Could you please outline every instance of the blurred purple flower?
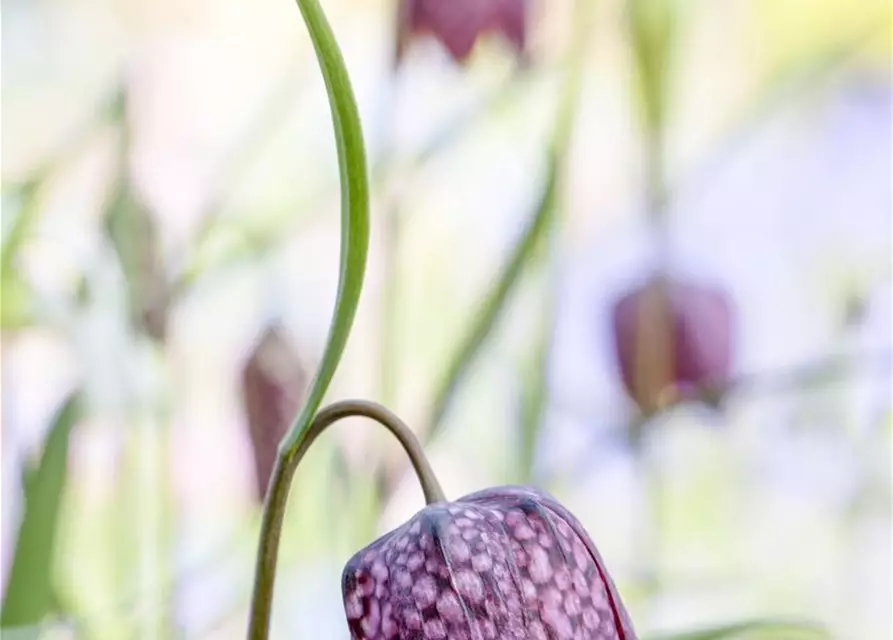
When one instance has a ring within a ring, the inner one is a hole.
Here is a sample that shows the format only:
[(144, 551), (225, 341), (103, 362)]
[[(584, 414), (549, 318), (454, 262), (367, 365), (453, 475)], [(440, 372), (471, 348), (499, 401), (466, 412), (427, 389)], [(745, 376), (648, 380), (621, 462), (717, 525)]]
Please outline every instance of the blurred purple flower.
[(615, 304), (613, 311), (614, 346), (623, 384), (630, 396), (645, 415), (652, 415), (668, 403), (694, 395), (715, 406), (719, 402), (723, 388), (729, 379), (732, 355), (733, 314), (730, 301), (724, 291), (700, 285), (669, 280), (662, 276), (655, 276), (645, 284), (623, 295)]
[(307, 380), (306, 374), (296, 353), (280, 327), (274, 326), (267, 328), (245, 365), (242, 374), (243, 397), (255, 469), (257, 499), (262, 501), (276, 460), (278, 445), (298, 411)]
[(455, 501), (432, 503), (399, 528), (383, 536), (348, 561), (342, 576), (342, 592), (351, 635), (354, 640), (399, 640), (522, 639), (635, 640), (637, 636), (617, 590), (593, 542), (578, 521), (552, 497), (527, 487), (496, 487), (472, 494)]
[(529, 0), (401, 0), (397, 37), (397, 57), (400, 61), (409, 43), (415, 36), (428, 33), (432, 35), (442, 43), (456, 62), (462, 62), (469, 56), (478, 38), (485, 33), (498, 33), (508, 40), (520, 56), (526, 54), (528, 13)]

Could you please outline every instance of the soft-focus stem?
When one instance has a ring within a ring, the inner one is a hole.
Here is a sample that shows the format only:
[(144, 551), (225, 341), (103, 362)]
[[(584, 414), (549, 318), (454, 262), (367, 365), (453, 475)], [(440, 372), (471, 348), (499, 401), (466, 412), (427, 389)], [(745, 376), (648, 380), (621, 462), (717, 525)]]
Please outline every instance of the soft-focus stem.
[[(379, 293), (378, 342), (378, 401), (386, 406), (397, 407), (398, 383), (400, 374), (397, 326), (399, 314), (400, 282), (401, 205), (399, 196), (390, 181), (382, 180), (383, 186), (380, 203), (380, 218), (376, 227), (379, 234), (378, 248), (380, 253), (381, 276)], [(400, 78), (400, 53), (399, 41), (406, 3), (397, 1), (394, 8), (393, 41), (397, 43), (388, 62), (382, 104), (379, 116), (379, 147), (372, 165), (373, 179), (377, 177), (376, 170), (387, 165), (395, 156), (395, 111), (398, 101)], [(390, 464), (387, 456), (383, 454), (377, 462), (372, 485), (372, 494), (375, 508), (379, 509), (388, 498)], [(368, 519), (368, 526), (375, 527), (375, 519)]]
[(547, 237), (547, 252), (548, 272), (543, 305), (543, 315), (536, 339), (531, 384), (521, 401), (524, 405), (519, 453), (519, 481), (525, 485), (533, 481), (536, 447), (544, 421), (548, 398), (548, 372), (556, 315), (557, 261), (555, 257), (560, 246), (561, 219), (557, 213), (560, 207), (560, 184), (564, 176), (570, 149), (573, 129), (579, 107), (586, 48), (590, 34), (592, 0), (578, 0), (574, 11), (575, 32), (569, 55), (568, 69), (556, 117), (551, 146), (551, 164), (546, 191), (550, 196), (543, 204), (554, 210), (552, 227)]
[[(378, 393), (380, 402), (387, 406), (396, 406), (399, 356), (397, 332), (398, 304), (400, 296), (399, 285), (399, 252), (401, 228), (399, 204), (395, 198), (384, 205), (383, 218), (379, 226), (382, 235), (379, 245), (382, 252), (382, 276), (380, 297), (379, 386)], [(391, 490), (393, 468), (387, 457), (383, 457), (375, 473), (375, 497), (381, 503), (386, 501)]]
[[(660, 586), (660, 549), (662, 537), (663, 505), (663, 476), (660, 469), (660, 461), (655, 459), (654, 452), (649, 450), (647, 439), (647, 427), (645, 418), (636, 416), (630, 430), (630, 446), (636, 471), (640, 485), (640, 520), (637, 524), (639, 539), (637, 556), (640, 562), (640, 577), (644, 593), (649, 600), (658, 593)], [(661, 419), (660, 416), (651, 419)]]
[[(662, 516), (663, 482), (659, 461), (654, 459), (655, 453), (647, 447), (648, 426), (643, 419), (637, 417), (630, 438), (631, 450), (638, 468), (642, 494), (643, 523), (640, 529), (642, 544), (640, 555), (645, 573), (645, 590), (650, 598), (659, 590), (659, 562), (662, 533)], [(646, 169), (646, 200), (658, 256), (658, 270), (669, 278), (671, 254), (669, 231), (670, 226), (665, 195), (664, 141), (664, 128), (662, 125), (648, 131), (645, 137)], [(651, 317), (650, 322), (657, 321), (663, 334), (661, 343), (663, 348), (651, 355), (663, 360), (655, 364), (665, 371), (671, 371), (674, 366), (673, 357), (673, 335), (668, 307), (657, 311), (657, 318)], [(668, 294), (661, 296), (661, 301), (668, 305), (669, 299)], [(650, 321), (643, 318), (643, 324)]]
[(549, 402), (548, 373), (550, 364), (556, 320), (556, 272), (554, 256), (545, 285), (547, 289), (543, 297), (543, 311), (534, 344), (530, 375), (526, 385), (522, 385), (522, 407), (520, 445), (518, 455), (518, 483), (522, 485), (535, 484), (534, 471), (536, 460), (536, 450)]
[(479, 355), (482, 347), (490, 337), (510, 295), (515, 291), (523, 273), (530, 265), (553, 228), (559, 183), (559, 177), (563, 175), (582, 82), (583, 54), (587, 42), (586, 17), (594, 4), (591, 0), (578, 0), (576, 22), (578, 31), (570, 57), (570, 63), (555, 120), (555, 126), (547, 149), (545, 185), (535, 213), (510, 252), (500, 274), (472, 318), (448, 363), (444, 375), (435, 392), (424, 437), (429, 442), (440, 430), (457, 391)]
[(657, 245), (661, 269), (667, 268), (669, 259), (669, 225), (667, 201), (667, 185), (664, 155), (665, 150), (663, 125), (656, 129), (648, 130), (645, 135), (644, 146), (646, 168), (645, 173), (645, 201), (650, 221)]
[[(399, 259), (401, 234), (399, 197), (387, 183), (382, 195), (381, 218), (377, 228), (380, 234), (379, 249), (381, 253), (381, 284), (379, 304), (379, 387), (378, 391), (379, 401), (386, 406), (395, 406), (399, 373), (396, 331), (397, 327), (399, 293)], [(394, 111), (397, 102), (400, 71), (398, 51), (395, 50), (388, 68), (383, 109), (380, 115), (379, 148), (373, 167), (385, 165), (386, 160), (394, 156)], [(397, 1), (395, 15), (395, 43), (399, 33), (404, 3)]]
[[(676, 16), (668, 0), (634, 0), (630, 6), (630, 33), (636, 65), (635, 74), (642, 101), (642, 147), (645, 169), (643, 190), (648, 219), (656, 246), (658, 272), (667, 277), (670, 264), (670, 241), (666, 191), (665, 163), (667, 71)], [(628, 427), (628, 443), (639, 484), (639, 520), (636, 524), (637, 554), (646, 598), (650, 599), (659, 587), (659, 553), (662, 518), (662, 480), (659, 465), (648, 445), (648, 436), (654, 430), (653, 416), (634, 416)], [(644, 387), (648, 388), (653, 377), (664, 377), (673, 367), (672, 330), (668, 310), (668, 298), (664, 289), (637, 320), (645, 332), (660, 331), (659, 348), (652, 345), (650, 353), (640, 353), (637, 344), (636, 371)]]
[[(645, 166), (644, 199), (656, 246), (658, 272), (669, 277), (671, 255), (666, 178), (665, 152), (667, 109), (667, 72), (672, 54), (676, 16), (669, 0), (633, 0), (631, 7), (631, 36), (637, 67), (636, 71), (643, 101), (643, 150)], [(639, 557), (642, 569), (645, 591), (649, 599), (659, 588), (659, 551), (662, 537), (663, 481), (659, 462), (648, 448), (648, 436), (653, 427), (651, 416), (636, 416), (631, 421), (628, 431), (628, 443), (640, 484), (640, 520), (637, 524)], [(645, 331), (654, 331), (647, 326), (653, 324), (661, 333), (658, 350), (648, 354), (641, 354), (642, 362), (636, 369), (646, 387), (651, 375), (673, 370), (673, 337), (667, 291), (661, 291), (654, 305), (639, 321)]]
[(298, 466), (310, 447), (319, 435), (340, 419), (353, 416), (364, 416), (376, 421), (386, 428), (397, 438), (410, 460), (422, 487), (427, 504), (446, 501), (444, 493), (415, 435), (403, 421), (385, 407), (376, 403), (359, 400), (347, 400), (330, 405), (318, 413), (296, 449), (278, 458), (272, 474), (264, 509), (261, 532), (261, 542), (258, 554), (258, 569), (254, 589), (248, 635), (249, 640), (263, 640), (267, 638), (275, 580), (278, 551), (287, 500), (292, 479)]
[(380, 226), (381, 231), (382, 271), (380, 306), (379, 390), (378, 395), (382, 403), (388, 406), (395, 406), (397, 391), (397, 382), (399, 375), (397, 341), (397, 325), (399, 293), (399, 254), (401, 225), (398, 209), (399, 203), (394, 201), (386, 204), (384, 214)]

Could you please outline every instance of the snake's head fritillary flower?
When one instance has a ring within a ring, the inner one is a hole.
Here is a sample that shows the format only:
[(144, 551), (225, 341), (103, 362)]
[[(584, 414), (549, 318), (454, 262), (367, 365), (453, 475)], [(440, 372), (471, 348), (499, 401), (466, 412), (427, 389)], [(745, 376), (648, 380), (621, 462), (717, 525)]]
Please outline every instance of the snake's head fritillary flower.
[(623, 384), (630, 396), (646, 416), (657, 412), (669, 397), (685, 397), (690, 390), (696, 389), (700, 398), (718, 401), (719, 393), (729, 378), (732, 356), (733, 313), (729, 298), (724, 291), (702, 285), (669, 280), (658, 275), (644, 284), (623, 295), (613, 307), (614, 346)]
[(622, 601), (593, 542), (578, 521), (552, 497), (528, 487), (496, 487), (472, 494), (455, 501), (430, 504), (406, 523), (356, 554), (346, 565), (342, 578), (344, 605), (353, 640), (636, 640), (636, 635)]
[(400, 60), (413, 37), (428, 34), (439, 40), (457, 63), (465, 61), (471, 53), (478, 38), (485, 34), (498, 34), (505, 38), (521, 58), (526, 54), (529, 5), (529, 0), (401, 0), (397, 38), (397, 55)]
[(251, 353), (242, 371), (242, 386), (244, 406), (255, 469), (256, 494), (257, 500), (263, 500), (276, 458), (279, 443), (299, 408), (307, 377), (296, 352), (280, 327), (273, 325), (266, 329)]

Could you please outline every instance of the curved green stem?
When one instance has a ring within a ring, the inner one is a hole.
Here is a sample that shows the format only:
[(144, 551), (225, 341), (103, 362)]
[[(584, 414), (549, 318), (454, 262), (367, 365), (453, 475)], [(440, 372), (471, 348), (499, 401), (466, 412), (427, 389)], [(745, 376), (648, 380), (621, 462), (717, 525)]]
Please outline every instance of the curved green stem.
[(276, 556), (290, 481), (297, 464), (319, 431), (327, 424), (323, 420), (335, 421), (332, 412), (316, 415), (343, 353), (355, 317), (364, 278), (369, 237), (369, 193), (365, 147), (358, 109), (344, 61), (334, 35), (318, 0), (296, 0), (308, 30), (325, 84), (331, 110), (338, 155), (341, 192), (341, 241), (339, 279), (334, 315), (330, 325), (326, 346), (303, 407), (279, 446), (279, 453), (266, 500), (257, 560), (248, 634), (251, 639), (267, 638), (275, 573)]
[(360, 400), (347, 400), (330, 405), (319, 412), (306, 431), (297, 448), (278, 458), (272, 474), (263, 516), (260, 547), (258, 555), (258, 571), (254, 589), (248, 635), (250, 640), (263, 640), (267, 638), (271, 610), (279, 543), (288, 495), (293, 476), (302, 459), (317, 437), (335, 422), (345, 417), (360, 416), (371, 418), (387, 428), (398, 440), (410, 459), (421, 484), (427, 504), (446, 501), (442, 488), (437, 480), (418, 440), (406, 424), (388, 409), (376, 403)]
[(306, 402), (279, 447), (283, 453), (296, 449), (320, 404), (338, 365), (353, 323), (363, 283), (369, 239), (369, 192), (366, 157), (362, 130), (356, 102), (341, 52), (318, 0), (296, 0), (310, 34), (325, 83), (331, 108), (339, 161), (341, 192), (341, 250), (339, 283), (334, 315), (330, 328), (326, 346), (318, 370), (309, 390)]

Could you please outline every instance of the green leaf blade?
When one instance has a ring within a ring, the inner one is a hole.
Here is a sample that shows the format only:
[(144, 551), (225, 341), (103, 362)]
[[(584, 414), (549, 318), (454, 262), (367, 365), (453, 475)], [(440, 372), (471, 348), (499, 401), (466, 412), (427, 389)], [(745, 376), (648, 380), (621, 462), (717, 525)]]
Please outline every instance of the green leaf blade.
[(470, 371), (484, 345), (492, 333), (510, 295), (515, 289), (523, 273), (534, 261), (537, 251), (548, 234), (553, 218), (558, 166), (553, 161), (550, 165), (545, 187), (538, 206), (527, 227), (516, 243), (500, 275), (484, 299), (450, 360), (435, 397), (428, 427), (424, 435), (426, 441), (431, 441), (437, 435), (456, 392)]
[(16, 547), (0, 621), (2, 628), (37, 625), (53, 610), (54, 597), (52, 585), (52, 559), (59, 522), (60, 507), (68, 470), (68, 456), (70, 435), (80, 415), (80, 394), (76, 391), (68, 397), (57, 414), (46, 439), (43, 452), (37, 465), (25, 474), (24, 511), (18, 533)]
[(543, 188), (535, 210), (526, 227), (513, 248), (499, 276), (479, 307), (453, 355), (436, 390), (427, 427), (423, 437), (426, 442), (433, 440), (437, 435), (458, 388), (470, 371), (483, 346), (491, 335), (506, 303), (520, 281), (523, 273), (545, 254), (544, 245), (550, 235), (557, 214), (559, 189), (570, 144), (572, 131), (581, 92), (585, 50), (588, 43), (588, 26), (593, 3), (588, 0), (578, 0), (577, 17), (577, 31), (569, 54), (568, 67), (547, 155), (547, 165)]

